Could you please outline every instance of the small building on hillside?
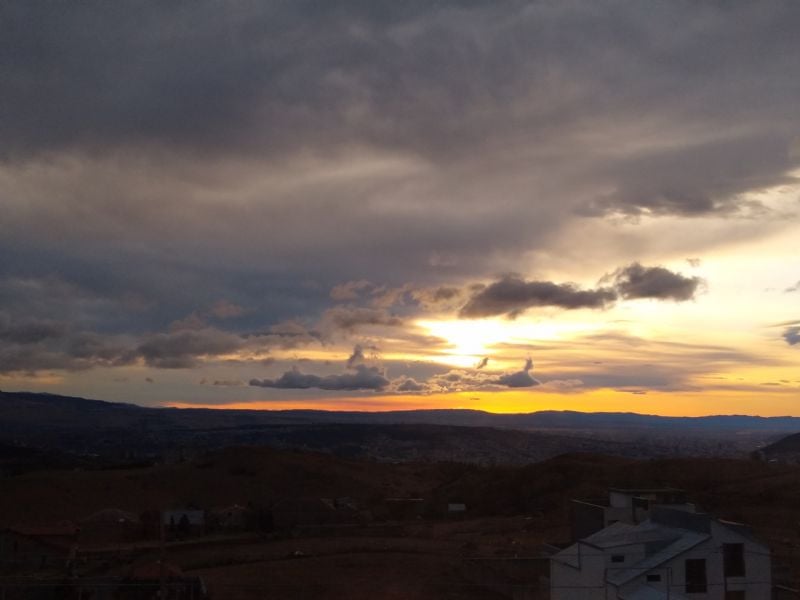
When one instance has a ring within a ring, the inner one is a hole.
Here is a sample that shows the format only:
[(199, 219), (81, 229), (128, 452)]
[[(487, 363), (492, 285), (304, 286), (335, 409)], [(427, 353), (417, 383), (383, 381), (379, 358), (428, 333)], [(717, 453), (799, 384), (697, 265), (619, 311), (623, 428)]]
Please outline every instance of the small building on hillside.
[(0, 531), (0, 568), (27, 571), (54, 569), (66, 569), (75, 556), (77, 547), (79, 529), (73, 522), (63, 521), (55, 524), (40, 526), (16, 526)]
[(652, 509), (656, 507), (665, 507), (693, 512), (697, 509), (695, 505), (687, 502), (686, 491), (674, 488), (643, 489), (639, 488), (633, 489), (611, 488), (607, 500), (573, 500), (570, 509), (571, 541), (581, 539), (617, 522), (637, 525), (648, 518)]
[(742, 525), (715, 519), (706, 514), (660, 507), (650, 508), (650, 517), (637, 525), (619, 521), (577, 541), (551, 558), (550, 572), (551, 600), (606, 600), (610, 598), (626, 600), (678, 600), (697, 599), (720, 600), (769, 600), (771, 596), (771, 560), (769, 548), (754, 538), (748, 528)]

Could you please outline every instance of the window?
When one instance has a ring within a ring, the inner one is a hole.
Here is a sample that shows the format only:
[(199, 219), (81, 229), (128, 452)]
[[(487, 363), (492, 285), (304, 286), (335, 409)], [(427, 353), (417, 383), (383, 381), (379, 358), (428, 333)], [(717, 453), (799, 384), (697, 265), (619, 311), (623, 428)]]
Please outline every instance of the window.
[(738, 543), (723, 543), (724, 573), (725, 577), (745, 577), (744, 544)]
[(685, 562), (685, 593), (707, 593), (706, 559), (687, 559)]
[(624, 561), (624, 555), (612, 555), (611, 558), (611, 562), (614, 563), (623, 563)]
[(647, 574), (646, 578), (647, 582), (660, 582), (661, 580), (661, 575), (659, 574)]
[(733, 591), (725, 591), (725, 600), (746, 600), (745, 591), (741, 590)]

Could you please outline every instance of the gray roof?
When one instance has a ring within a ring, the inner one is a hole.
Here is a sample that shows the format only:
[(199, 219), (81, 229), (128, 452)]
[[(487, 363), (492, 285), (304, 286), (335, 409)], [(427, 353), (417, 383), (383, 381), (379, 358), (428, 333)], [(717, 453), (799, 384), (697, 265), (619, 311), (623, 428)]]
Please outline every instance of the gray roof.
[[(644, 544), (649, 554), (637, 562), (618, 569), (608, 569), (607, 582), (618, 587), (630, 582), (711, 538), (710, 527), (712, 520), (722, 526), (748, 537), (748, 529), (739, 524), (716, 520), (705, 514), (683, 513), (665, 510), (656, 517), (635, 525), (618, 522), (582, 539), (572, 546), (556, 554), (553, 558), (579, 569), (578, 553), (580, 544), (585, 544), (601, 550), (605, 550), (631, 545)], [(658, 600), (659, 589), (650, 586), (641, 586), (624, 595), (625, 600)], [(673, 594), (672, 599), (679, 598)]]
[(651, 521), (646, 521), (640, 524), (635, 525), (618, 522), (591, 535), (580, 541), (601, 549), (637, 544), (664, 541), (670, 541), (678, 538), (682, 535), (683, 531), (655, 523)]
[(607, 580), (611, 583), (618, 586), (628, 582), (689, 550), (704, 541), (711, 537), (707, 534), (683, 530), (671, 530), (670, 537), (677, 536), (672, 543), (653, 554), (624, 569), (610, 571)]
[[(660, 549), (639, 561), (619, 569), (610, 570), (606, 580), (616, 586), (622, 585), (674, 558), (710, 538), (708, 533), (666, 526), (649, 520), (637, 525), (627, 524), (620, 522), (614, 524), (579, 541), (578, 544), (585, 543), (601, 550), (637, 544), (647, 544), (650, 548), (661, 546)], [(562, 562), (578, 567), (577, 555), (578, 549), (576, 544), (557, 554), (556, 558)], [(649, 592), (644, 589), (643, 594)]]

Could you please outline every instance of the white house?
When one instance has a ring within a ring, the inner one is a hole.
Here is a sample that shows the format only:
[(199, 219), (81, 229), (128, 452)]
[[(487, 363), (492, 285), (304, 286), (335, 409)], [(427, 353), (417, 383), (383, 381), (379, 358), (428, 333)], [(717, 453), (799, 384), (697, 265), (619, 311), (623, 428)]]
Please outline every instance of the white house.
[(586, 537), (591, 534), (617, 522), (637, 524), (649, 518), (651, 509), (658, 507), (666, 507), (695, 512), (695, 506), (687, 501), (685, 491), (674, 488), (641, 488), (631, 489), (611, 488), (609, 492), (608, 500), (573, 500), (571, 507), (571, 537), (573, 541)]
[(747, 528), (739, 524), (713, 519), (709, 515), (665, 508), (655, 508), (650, 511), (650, 518), (638, 524), (617, 522), (574, 543), (551, 558), (551, 600), (707, 600), (769, 600), (771, 592), (771, 564), (769, 548), (754, 539)]

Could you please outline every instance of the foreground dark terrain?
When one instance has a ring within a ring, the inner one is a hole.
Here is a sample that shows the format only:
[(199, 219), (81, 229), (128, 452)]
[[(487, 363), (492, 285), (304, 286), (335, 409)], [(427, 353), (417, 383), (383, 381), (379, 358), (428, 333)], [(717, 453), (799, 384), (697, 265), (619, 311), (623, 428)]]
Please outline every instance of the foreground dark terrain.
[(3, 394), (0, 400), (0, 554), (2, 599), (31, 598), (150, 598), (163, 585), (177, 598), (547, 598), (548, 555), (569, 541), (570, 500), (603, 497), (610, 488), (683, 488), (692, 502), (715, 516), (749, 524), (773, 552), (774, 578), (792, 589), (800, 576), (800, 477), (794, 438), (785, 436), (794, 421), (738, 417), (672, 420), (638, 415), (593, 415), (549, 413), (504, 416), (470, 411), (423, 411), (393, 414), (163, 410), (38, 394)]
[[(773, 548), (774, 557), (796, 577), (800, 548), (800, 469), (750, 460), (708, 459), (633, 460), (584, 454), (567, 455), (522, 467), (491, 467), (452, 463), (415, 463), (391, 464), (253, 447), (223, 450), (180, 464), (120, 469), (34, 471), (4, 479), (0, 502), (0, 527), (49, 526), (67, 521), (83, 526), (77, 536), (77, 559), (72, 574), (73, 583), (129, 573), (154, 562), (161, 556), (158, 527), (148, 529), (148, 513), (188, 507), (217, 513), (236, 506), (269, 519), (244, 521), (233, 526), (208, 521), (202, 530), (167, 528), (164, 550), (167, 564), (181, 569), (185, 576), (201, 576), (213, 598), (291, 597), (364, 598), (372, 597), (431, 598), (513, 597), (513, 589), (525, 589), (534, 594), (547, 570), (543, 544), (567, 541), (569, 499), (602, 496), (607, 487), (682, 487), (704, 509), (729, 519), (748, 523)], [(99, 532), (92, 522), (105, 511), (136, 516), (136, 525), (121, 538)], [(56, 569), (35, 569), (27, 574), (41, 583), (65, 576)], [(4, 582), (16, 581), (21, 572), (6, 572)], [(464, 504), (464, 512), (449, 512), (451, 504)]]

